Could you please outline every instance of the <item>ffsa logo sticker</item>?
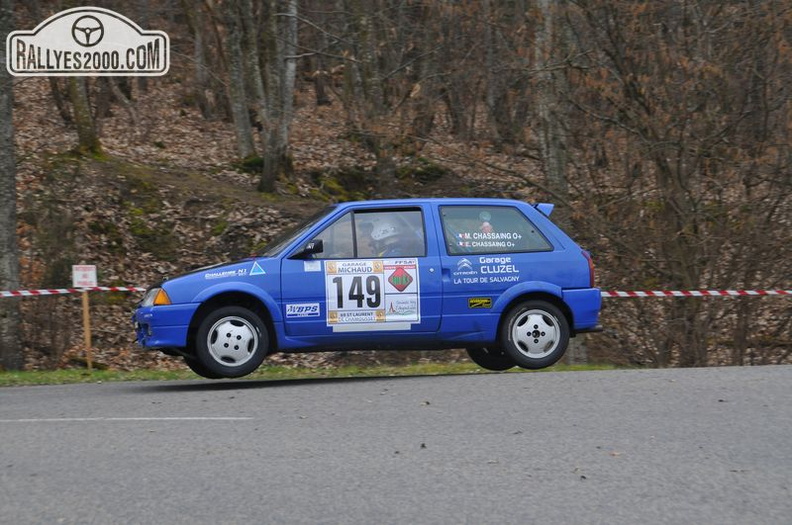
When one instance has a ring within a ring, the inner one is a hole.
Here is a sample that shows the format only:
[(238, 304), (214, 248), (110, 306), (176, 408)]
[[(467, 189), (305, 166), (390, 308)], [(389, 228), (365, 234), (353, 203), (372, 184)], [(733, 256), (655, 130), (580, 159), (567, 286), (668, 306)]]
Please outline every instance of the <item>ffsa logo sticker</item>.
[(168, 72), (170, 59), (168, 35), (162, 31), (145, 31), (128, 18), (111, 10), (97, 7), (79, 7), (59, 12), (42, 22), (33, 31), (13, 31), (8, 35), (6, 43), (6, 61), (9, 74), (16, 76), (161, 76)]

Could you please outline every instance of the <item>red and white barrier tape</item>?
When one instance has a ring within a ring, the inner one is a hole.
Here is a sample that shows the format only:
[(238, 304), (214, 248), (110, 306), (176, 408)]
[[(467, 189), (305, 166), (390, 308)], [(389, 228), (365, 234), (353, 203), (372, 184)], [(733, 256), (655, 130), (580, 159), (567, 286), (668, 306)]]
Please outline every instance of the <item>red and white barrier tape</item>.
[[(602, 298), (633, 298), (656, 297), (733, 297), (756, 296), (792, 296), (792, 290), (708, 290), (674, 291), (650, 290), (652, 291), (601, 291)], [(89, 288), (72, 288), (50, 289), (3, 291), (0, 291), (0, 297), (25, 297), (82, 293), (84, 291), (121, 292), (145, 292), (148, 288), (140, 287), (91, 287)]]
[(57, 295), (81, 293), (84, 291), (122, 292), (144, 292), (147, 288), (139, 287), (90, 287), (88, 288), (71, 288), (49, 289), (27, 290), (0, 291), (0, 297), (25, 297), (36, 296)]
[(792, 296), (792, 290), (693, 290), (691, 291), (601, 291), (602, 298), (608, 297), (629, 298), (656, 297), (732, 297), (755, 296)]

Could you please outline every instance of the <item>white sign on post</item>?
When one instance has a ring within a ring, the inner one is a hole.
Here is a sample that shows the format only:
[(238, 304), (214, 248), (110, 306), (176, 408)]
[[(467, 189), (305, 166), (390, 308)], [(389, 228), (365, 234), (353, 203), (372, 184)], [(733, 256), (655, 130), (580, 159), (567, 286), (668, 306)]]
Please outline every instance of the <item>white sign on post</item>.
[(95, 265), (72, 265), (72, 279), (74, 288), (93, 288), (98, 286), (96, 267)]
[[(95, 265), (72, 265), (72, 280), (74, 288), (94, 288), (98, 286), (96, 267)], [(83, 289), (82, 296), (84, 335), (85, 342), (87, 367), (89, 371), (92, 370), (92, 355), (91, 332), (88, 291)]]

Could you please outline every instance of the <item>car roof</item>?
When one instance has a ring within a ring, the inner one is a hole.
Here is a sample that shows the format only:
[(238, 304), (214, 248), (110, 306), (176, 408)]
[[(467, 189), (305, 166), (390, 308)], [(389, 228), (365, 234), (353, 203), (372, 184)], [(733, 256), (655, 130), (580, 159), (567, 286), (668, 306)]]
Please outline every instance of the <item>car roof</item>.
[(427, 198), (380, 199), (342, 202), (336, 204), (340, 207), (347, 207), (372, 205), (385, 207), (390, 206), (405, 206), (425, 204), (442, 205), (526, 205), (530, 206), (532, 204), (522, 201), (513, 199), (493, 198), (466, 198), (458, 197), (444, 198), (431, 197)]

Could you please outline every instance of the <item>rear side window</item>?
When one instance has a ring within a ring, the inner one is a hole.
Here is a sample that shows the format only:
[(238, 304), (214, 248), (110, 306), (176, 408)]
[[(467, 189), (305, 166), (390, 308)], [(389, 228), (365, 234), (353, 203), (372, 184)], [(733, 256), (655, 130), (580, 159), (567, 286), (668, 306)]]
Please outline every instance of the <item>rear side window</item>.
[(553, 250), (552, 246), (540, 231), (518, 209), (508, 206), (441, 206), (440, 212), (447, 251), (451, 255), (502, 253), (511, 253)]

